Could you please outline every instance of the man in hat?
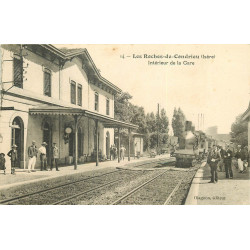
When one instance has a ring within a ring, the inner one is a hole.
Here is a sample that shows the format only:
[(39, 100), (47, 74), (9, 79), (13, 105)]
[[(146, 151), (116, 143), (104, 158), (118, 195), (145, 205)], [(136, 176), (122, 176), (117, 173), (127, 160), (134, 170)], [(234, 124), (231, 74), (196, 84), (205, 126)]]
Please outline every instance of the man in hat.
[(218, 181), (217, 167), (218, 163), (221, 158), (220, 152), (217, 150), (217, 146), (215, 145), (213, 145), (213, 149), (209, 152), (207, 162), (210, 166), (211, 172), (211, 181), (208, 183), (217, 183)]
[(28, 155), (29, 159), (28, 166), (28, 173), (32, 172), (30, 171), (34, 172), (35, 171), (34, 168), (36, 163), (37, 155), (38, 151), (36, 145), (35, 146), (36, 142), (34, 141), (32, 141), (32, 145), (28, 147)]
[(226, 149), (223, 156), (224, 158), (225, 170), (226, 174), (226, 178), (230, 178), (231, 179), (233, 178), (232, 165), (232, 161), (233, 153), (230, 149), (230, 148), (229, 144), (226, 144)]
[(47, 156), (46, 149), (47, 143), (45, 142), (43, 142), (41, 147), (39, 149), (40, 153), (41, 167), (41, 171), (46, 170), (44, 171), (48, 171), (47, 168)]
[(15, 169), (17, 162), (18, 157), (17, 152), (17, 145), (14, 144), (12, 147), (12, 148), (8, 153), (7, 155), (10, 157), (11, 163), (11, 174), (15, 175)]
[(59, 171), (58, 166), (59, 150), (57, 146), (56, 147), (56, 142), (54, 142), (52, 148), (52, 152), (51, 167), (51, 171), (52, 171), (54, 163), (55, 163), (56, 171)]

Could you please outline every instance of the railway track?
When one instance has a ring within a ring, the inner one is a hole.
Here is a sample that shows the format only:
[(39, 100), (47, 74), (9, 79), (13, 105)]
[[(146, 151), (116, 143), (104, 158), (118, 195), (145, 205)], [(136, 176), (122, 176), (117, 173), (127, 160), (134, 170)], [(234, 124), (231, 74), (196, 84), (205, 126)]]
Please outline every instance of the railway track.
[[(0, 201), (0, 204), (19, 204), (22, 199), (29, 198), (33, 196), (45, 194), (51, 191), (53, 191), (57, 189), (64, 188), (77, 184), (91, 180), (102, 177), (110, 175), (115, 173), (119, 173), (130, 170), (120, 169), (118, 170), (117, 170), (99, 175), (89, 177), (78, 180), (65, 183), (55, 186), (48, 188), (43, 189), (33, 192), (32, 192), (17, 196), (6, 199)], [(98, 186), (84, 191), (70, 196), (67, 198), (61, 199), (57, 201), (52, 203), (53, 204), (61, 204), (61, 203), (79, 196), (102, 188), (117, 182), (121, 181), (125, 177), (109, 182)], [(144, 163), (135, 166), (143, 166), (147, 165), (154, 164), (164, 163), (164, 160), (161, 160), (157, 161), (152, 161)]]
[[(66, 202), (79, 197), (97, 190), (119, 182), (124, 180), (124, 176), (123, 178), (120, 178), (103, 184), (98, 186), (85, 191), (81, 192), (78, 193), (65, 198), (61, 200), (57, 201), (51, 204), (54, 205), (58, 205)], [(129, 177), (134, 177), (142, 174), (140, 173), (136, 173), (138, 174), (134, 174)]]
[[(112, 203), (112, 205), (116, 205), (121, 204), (121, 202), (132, 196), (141, 189), (160, 178), (161, 177), (168, 172), (170, 172), (167, 170), (154, 177), (149, 180), (148, 180), (136, 187), (135, 188)], [(174, 187), (172, 191), (167, 197), (163, 205), (168, 205), (173, 197), (176, 193), (179, 188), (184, 181), (189, 178), (188, 172), (193, 171), (195, 170), (192, 168), (191, 168), (187, 171), (187, 175), (182, 177)], [(195, 172), (199, 169), (197, 168), (196, 167)], [(131, 205), (136, 203), (131, 202)]]
[(15, 201), (28, 197), (35, 195), (44, 193), (57, 189), (64, 187), (65, 187), (79, 183), (96, 178), (108, 175), (119, 172), (124, 171), (126, 170), (116, 170), (111, 172), (110, 172), (95, 176), (93, 176), (85, 178), (79, 180), (73, 181), (69, 183), (65, 183), (52, 187), (44, 189), (39, 190), (34, 192), (26, 193), (28, 194), (21, 195), (14, 197), (6, 199), (0, 201), (0, 204), (6, 204), (6, 203)]
[[(169, 205), (171, 201), (171, 200), (176, 193), (179, 188), (184, 181), (184, 180), (189, 178), (189, 176), (183, 176), (183, 178), (181, 178), (181, 179), (177, 184), (170, 194), (167, 198), (163, 205)], [(195, 174), (200, 167), (197, 167), (195, 170), (195, 172), (193, 176), (193, 178)], [(194, 169), (191, 168), (187, 171), (189, 172)]]

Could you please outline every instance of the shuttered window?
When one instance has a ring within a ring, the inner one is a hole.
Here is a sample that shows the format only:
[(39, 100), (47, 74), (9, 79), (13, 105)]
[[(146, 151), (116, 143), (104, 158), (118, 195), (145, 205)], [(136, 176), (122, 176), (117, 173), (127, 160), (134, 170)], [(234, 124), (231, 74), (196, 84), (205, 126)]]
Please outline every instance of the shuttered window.
[(47, 69), (44, 73), (44, 95), (51, 97), (51, 72), (48, 70)]
[(95, 94), (95, 111), (99, 111), (99, 95), (96, 91)]
[(78, 94), (78, 105), (81, 106), (82, 106), (82, 85), (80, 84), (78, 84), (78, 89), (77, 92), (78, 90), (77, 96)]
[(106, 115), (110, 115), (110, 101), (107, 97), (106, 102)]
[(76, 104), (76, 83), (73, 81), (71, 81), (71, 102), (72, 104)]
[(22, 60), (18, 58), (14, 57), (14, 62), (13, 60), (14, 68), (14, 86), (21, 88), (23, 88), (23, 67)]

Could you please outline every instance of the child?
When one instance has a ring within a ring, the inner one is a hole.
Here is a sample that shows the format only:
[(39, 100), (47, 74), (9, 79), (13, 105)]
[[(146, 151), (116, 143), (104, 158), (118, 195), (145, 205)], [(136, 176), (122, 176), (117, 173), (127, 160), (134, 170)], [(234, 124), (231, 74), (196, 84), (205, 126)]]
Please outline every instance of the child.
[(4, 153), (0, 153), (0, 170), (4, 170), (4, 175), (6, 175), (6, 171), (5, 162), (6, 161), (5, 158), (5, 154)]
[(17, 149), (16, 151), (17, 146), (14, 144), (12, 147), (12, 148), (8, 153), (7, 155), (11, 158), (11, 174), (15, 175), (15, 168), (17, 161)]

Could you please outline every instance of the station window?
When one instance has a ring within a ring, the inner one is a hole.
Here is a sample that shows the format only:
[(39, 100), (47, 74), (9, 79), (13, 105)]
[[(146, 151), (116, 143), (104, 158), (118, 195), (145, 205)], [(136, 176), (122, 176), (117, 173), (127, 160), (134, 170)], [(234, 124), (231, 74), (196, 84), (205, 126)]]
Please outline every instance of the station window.
[(71, 81), (71, 102), (72, 104), (76, 104), (76, 83), (73, 81)]
[(78, 84), (78, 91), (77, 89), (78, 93), (77, 91), (78, 97), (78, 105), (81, 106), (82, 106), (82, 85), (80, 84)]
[(21, 58), (19, 57), (14, 57), (13, 63), (14, 67), (13, 73), (14, 73), (13, 79), (14, 77), (14, 86), (21, 88), (23, 88), (23, 63)]
[(95, 111), (99, 111), (99, 95), (96, 91), (95, 94)]
[(107, 97), (106, 102), (106, 115), (110, 115), (110, 101)]
[(44, 95), (47, 96), (51, 97), (51, 71), (47, 69), (44, 69)]

